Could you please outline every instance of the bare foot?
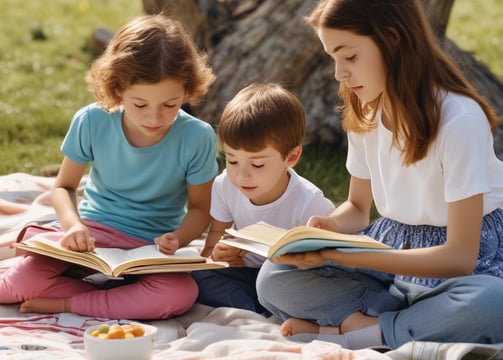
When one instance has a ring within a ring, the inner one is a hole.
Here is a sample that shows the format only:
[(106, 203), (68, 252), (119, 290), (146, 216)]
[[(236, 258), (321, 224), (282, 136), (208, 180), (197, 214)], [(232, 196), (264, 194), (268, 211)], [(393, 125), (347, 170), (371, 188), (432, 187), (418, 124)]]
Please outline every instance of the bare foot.
[(71, 307), (69, 298), (36, 298), (25, 301), (21, 304), (19, 310), (22, 313), (29, 313), (33, 312), (38, 313), (53, 313), (70, 312)]
[(291, 318), (284, 321), (280, 328), (282, 336), (290, 336), (301, 333), (327, 334), (331, 334), (340, 335), (339, 327), (325, 326), (320, 327), (320, 326), (310, 321), (296, 318)]

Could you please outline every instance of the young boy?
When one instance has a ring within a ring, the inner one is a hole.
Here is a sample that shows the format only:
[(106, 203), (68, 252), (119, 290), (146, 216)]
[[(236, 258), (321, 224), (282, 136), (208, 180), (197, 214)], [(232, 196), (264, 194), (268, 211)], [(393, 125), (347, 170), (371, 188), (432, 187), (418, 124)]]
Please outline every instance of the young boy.
[(243, 89), (226, 105), (219, 124), (218, 133), (226, 159), (226, 168), (215, 180), (212, 187), (211, 210), (212, 219), (202, 255), (212, 256), (214, 260), (229, 262), (230, 268), (199, 271), (191, 273), (199, 286), (198, 302), (215, 307), (222, 306), (241, 308), (261, 313), (267, 312), (258, 301), (255, 286), (257, 274), (265, 258), (218, 242), (225, 233), (225, 229), (233, 226), (237, 229), (262, 221), (284, 228), (289, 228), (306, 224), (310, 217), (316, 215), (329, 215), (335, 208), (334, 204), (324, 196), (321, 190), (307, 180), (301, 177), (292, 169), (297, 163), (301, 155), (305, 132), (305, 114), (301, 103), (293, 94), (276, 83), (250, 85)]

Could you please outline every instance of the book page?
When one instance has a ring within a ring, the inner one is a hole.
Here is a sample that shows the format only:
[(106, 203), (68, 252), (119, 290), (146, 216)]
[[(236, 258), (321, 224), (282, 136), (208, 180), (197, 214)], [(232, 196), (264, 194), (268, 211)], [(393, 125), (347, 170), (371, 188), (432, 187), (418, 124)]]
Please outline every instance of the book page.
[(198, 250), (194, 248), (186, 247), (178, 249), (175, 254), (169, 255), (163, 254), (158, 250), (156, 245), (146, 245), (134, 249), (126, 250), (115, 248), (97, 248), (94, 250), (94, 254), (108, 263), (115, 273), (117, 270), (126, 268), (131, 266), (161, 264), (178, 263), (190, 263), (205, 262), (205, 258), (200, 256)]
[(18, 248), (34, 252), (43, 255), (55, 258), (91, 268), (107, 274), (111, 274), (111, 270), (107, 263), (93, 254), (88, 252), (80, 252), (72, 251), (62, 247), (58, 242), (41, 237), (31, 238), (22, 242), (13, 244)]
[(214, 269), (218, 269), (228, 267), (228, 264), (224, 262), (218, 262), (207, 259), (206, 262), (198, 263), (178, 263), (166, 265), (154, 265), (146, 266), (142, 265), (138, 266), (134, 266), (124, 271), (124, 274), (134, 275), (135, 274), (145, 274), (163, 272), (188, 272), (200, 270)]
[(242, 228), (238, 230), (232, 228), (226, 229), (226, 232), (236, 238), (239, 238), (249, 240), (271, 246), (277, 242), (287, 231), (287, 230), (268, 224), (264, 222), (260, 222), (253, 225)]
[(72, 251), (62, 247), (58, 242), (42, 237), (34, 237), (17, 244), (18, 247), (44, 255), (56, 258), (92, 268), (102, 272), (108, 275), (119, 275), (122, 271), (130, 266), (171, 264), (180, 263), (206, 263), (206, 258), (200, 256), (198, 250), (193, 247), (186, 247), (178, 249), (175, 254), (170, 255), (166, 255), (157, 250), (157, 245), (148, 245), (128, 250), (116, 248), (97, 248), (91, 252), (82, 252)]
[(299, 239), (309, 238), (318, 239), (335, 240), (345, 242), (359, 243), (367, 245), (370, 247), (388, 247), (380, 242), (367, 236), (363, 235), (347, 234), (339, 233), (319, 228), (307, 226), (300, 226), (291, 229), (286, 232), (282, 238), (282, 242), (286, 242)]
[(224, 244), (242, 249), (260, 255), (264, 257), (268, 257), (269, 246), (265, 244), (250, 240), (239, 238), (225, 238), (218, 241)]
[(59, 242), (39, 236), (14, 244), (18, 248), (33, 252), (94, 269), (104, 274), (109, 277), (117, 278), (124, 274), (142, 274), (168, 272), (184, 272), (198, 270), (223, 268), (228, 266), (228, 263), (219, 262), (215, 262), (201, 256), (197, 247), (189, 246), (178, 249), (175, 254), (169, 255), (164, 254), (159, 251), (156, 245), (146, 245), (133, 249), (127, 250), (115, 248), (97, 248), (91, 252), (82, 252), (72, 251), (62, 247)]

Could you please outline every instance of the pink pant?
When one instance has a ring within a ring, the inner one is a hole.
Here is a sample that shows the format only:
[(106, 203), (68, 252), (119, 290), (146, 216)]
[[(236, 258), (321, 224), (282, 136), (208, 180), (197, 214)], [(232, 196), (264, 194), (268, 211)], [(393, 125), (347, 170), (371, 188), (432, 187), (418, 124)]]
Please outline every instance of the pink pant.
[[(0, 282), (0, 303), (14, 303), (36, 298), (62, 298), (71, 297), (71, 312), (87, 316), (121, 319), (162, 319), (181, 314), (191, 308), (197, 297), (197, 285), (188, 273), (165, 273), (136, 276), (136, 281), (107, 290), (99, 289), (94, 285), (77, 278), (61, 275), (70, 268), (71, 264), (40, 255), (34, 254), (26, 254), (20, 261), (6, 271)], [(92, 235), (96, 240), (96, 247), (119, 247), (127, 249), (145, 245), (143, 241), (130, 237), (120, 232), (96, 222), (85, 221)], [(37, 233), (43, 232), (45, 236), (57, 240), (63, 236), (61, 231), (52, 229), (28, 228), (22, 238), (28, 238)]]

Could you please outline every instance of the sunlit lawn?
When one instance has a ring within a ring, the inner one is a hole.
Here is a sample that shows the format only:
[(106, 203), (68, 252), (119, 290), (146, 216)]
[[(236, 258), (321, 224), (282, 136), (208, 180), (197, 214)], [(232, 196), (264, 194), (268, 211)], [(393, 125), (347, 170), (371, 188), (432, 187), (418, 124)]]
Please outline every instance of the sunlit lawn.
[(87, 90), (83, 78), (93, 55), (89, 48), (89, 39), (92, 32), (97, 26), (115, 29), (123, 23), (141, 12), (141, 1), (119, 0), (109, 0), (73, 1), (65, 0), (43, 1), (0, 0), (0, 7), (0, 98), (0, 174), (15, 172), (37, 173), (43, 165), (61, 161), (59, 146), (74, 112), (79, 108), (92, 100), (92, 96)]

